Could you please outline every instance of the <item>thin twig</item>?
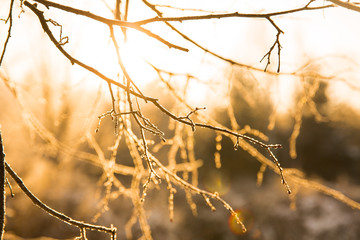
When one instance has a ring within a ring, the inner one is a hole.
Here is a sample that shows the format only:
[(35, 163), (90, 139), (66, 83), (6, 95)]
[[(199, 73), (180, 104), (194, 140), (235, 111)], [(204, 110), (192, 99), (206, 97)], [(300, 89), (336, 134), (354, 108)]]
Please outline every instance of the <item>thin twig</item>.
[(194, 121), (190, 118), (190, 115), (194, 114), (198, 111), (200, 110), (204, 110), (207, 108), (205, 107), (200, 108), (196, 107), (195, 109), (191, 111), (184, 117), (179, 117), (179, 119), (186, 119), (191, 123), (192, 131), (195, 131), (195, 125)]
[(116, 228), (110, 228), (103, 226), (95, 225), (76, 220), (73, 219), (66, 215), (51, 208), (45, 204), (40, 200), (27, 188), (22, 180), (13, 170), (8, 163), (5, 162), (5, 168), (6, 170), (18, 185), (21, 189), (30, 199), (34, 204), (52, 216), (57, 218), (62, 221), (65, 222), (70, 225), (76, 226), (80, 228), (83, 228), (98, 231), (105, 232), (111, 234), (115, 233), (116, 232)]
[[(187, 49), (182, 47), (171, 43), (161, 37), (146, 29), (137, 24), (132, 23), (130, 22), (113, 19), (111, 19), (105, 18), (83, 10), (74, 8), (56, 3), (45, 0), (33, 0), (40, 3), (46, 6), (47, 8), (52, 7), (60, 9), (64, 11), (72, 13), (86, 17), (103, 23), (107, 25), (112, 26), (116, 25), (117, 26), (131, 28), (139, 31), (161, 42), (166, 45), (170, 48), (172, 48), (187, 52), (189, 50)], [(23, 3), (27, 6), (29, 6), (25, 3), (29, 3), (26, 1)]]
[[(147, 164), (149, 170), (149, 174), (147, 180), (143, 186), (143, 193), (141, 199), (142, 202), (144, 202), (147, 192), (148, 186), (151, 181), (153, 176), (155, 177), (154, 183), (158, 183), (161, 179), (154, 169), (153, 164), (149, 157), (148, 148), (146, 139), (144, 131), (144, 129), (147, 129), (140, 121), (137, 115), (138, 114), (131, 114), (134, 118), (140, 129), (141, 137), (143, 145), (143, 153), (142, 158), (144, 158)], [(133, 105), (130, 95), (129, 91), (127, 91), (127, 99), (129, 107), (131, 112), (134, 112)], [(130, 82), (128, 81), (127, 86), (129, 89), (129, 84)]]
[(139, 25), (143, 25), (155, 22), (170, 22), (174, 21), (179, 22), (197, 20), (221, 19), (226, 18), (259, 18), (268, 19), (269, 17), (285, 15), (308, 10), (315, 10), (322, 9), (330, 7), (333, 7), (333, 5), (326, 5), (328, 6), (312, 7), (301, 7), (299, 8), (282, 11), (267, 13), (261, 14), (263, 13), (241, 13), (237, 12), (227, 13), (212, 14), (202, 15), (184, 16), (174, 17), (155, 17), (135, 22), (132, 22)]
[(4, 235), (5, 223), (6, 200), (5, 189), (6, 180), (5, 171), (5, 155), (3, 145), (1, 129), (0, 130), (0, 240), (3, 240)]
[(0, 68), (3, 60), (5, 55), (7, 45), (8, 45), (9, 40), (11, 36), (12, 24), (13, 23), (12, 12), (13, 8), (14, 0), (11, 0), (10, 4), (9, 13), (7, 19), (5, 21), (6, 24), (8, 20), (9, 21), (9, 25), (7, 37), (4, 43), (3, 49), (0, 60)]
[(275, 23), (270, 17), (267, 17), (268, 21), (272, 24), (277, 31), (276, 38), (275, 42), (273, 44), (270, 48), (269, 50), (263, 57), (260, 61), (261, 63), (266, 56), (267, 58), (267, 63), (264, 69), (264, 72), (266, 72), (267, 68), (270, 64), (270, 62), (271, 54), (276, 45), (278, 46), (278, 64), (277, 73), (281, 72), (280, 71), (280, 57), (281, 47), (282, 49), (280, 42), (280, 34), (284, 33)]
[(284, 184), (287, 190), (288, 194), (291, 194), (291, 191), (289, 186), (285, 178), (283, 173), (283, 169), (280, 164), (278, 160), (274, 154), (271, 150), (269, 146), (267, 149), (266, 147), (266, 149), (275, 163), (279, 170), (282, 182), (282, 184)]

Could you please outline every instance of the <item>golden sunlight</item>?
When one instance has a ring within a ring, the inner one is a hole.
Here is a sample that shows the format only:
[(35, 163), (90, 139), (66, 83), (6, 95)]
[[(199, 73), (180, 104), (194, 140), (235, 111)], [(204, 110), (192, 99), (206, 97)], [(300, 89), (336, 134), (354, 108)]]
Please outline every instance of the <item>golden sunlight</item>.
[(294, 105), (295, 85), (295, 81), (296, 80), (291, 77), (285, 76), (280, 76), (276, 79), (276, 83), (272, 85), (272, 100), (275, 106), (277, 114), (282, 115), (287, 115)]
[[(166, 80), (177, 88), (187, 88), (186, 101), (193, 106), (202, 106), (209, 102), (209, 96), (217, 96), (217, 100), (210, 98), (212, 104), (219, 106), (223, 106), (224, 101), (218, 101), (218, 96), (223, 96), (226, 88), (225, 85), (217, 86), (214, 95), (214, 87), (208, 86), (208, 83), (216, 81), (224, 77), (225, 68), (223, 62), (214, 68), (214, 62), (208, 62), (209, 56), (200, 51), (173, 32), (172, 30), (163, 23), (159, 22), (143, 26), (147, 29), (156, 34), (165, 40), (189, 49), (189, 52), (183, 52), (179, 50), (170, 48), (164, 44), (140, 31), (129, 28), (123, 30), (114, 26), (114, 34), (121, 60), (133, 82), (142, 90), (159, 78), (159, 74), (169, 73)], [(110, 36), (109, 30), (105, 28), (100, 24), (95, 23), (90, 25), (88, 22), (80, 22), (78, 29), (83, 29), (81, 39), (76, 40), (74, 52), (87, 62), (92, 66), (96, 66), (108, 76), (118, 81), (122, 81), (123, 74), (119, 64), (114, 44)], [(149, 18), (155, 16), (140, 2), (136, 1), (131, 3), (129, 9), (128, 20), (133, 21)], [(215, 45), (217, 40), (209, 37), (212, 33), (212, 28), (204, 31), (203, 27), (199, 32), (199, 26), (195, 24), (187, 24), (185, 30), (188, 32), (204, 35), (201, 39), (206, 39), (208, 46)], [(78, 68), (73, 75), (77, 83), (81, 79), (92, 77), (88, 73)], [(102, 16), (109, 16), (108, 9), (100, 8), (98, 14)], [(99, 82), (91, 80), (89, 85), (96, 88), (99, 86)], [(185, 14), (181, 11), (172, 9), (180, 15)], [(153, 66), (157, 66), (155, 70)], [(91, 34), (94, 32), (98, 34)]]
[[(354, 24), (360, 21), (360, 2), (341, 0), (310, 0), (300, 1), (278, 0), (178, 0), (0, 0), (0, 7), (0, 148), (2, 197), (0, 215), (0, 239), (36, 239), (170, 239), (270, 239), (315, 239), (326, 235), (341, 240), (345, 228), (348, 236), (357, 236), (359, 232), (355, 223), (359, 223), (360, 119), (360, 29)], [(351, 11), (340, 4), (358, 8)]]

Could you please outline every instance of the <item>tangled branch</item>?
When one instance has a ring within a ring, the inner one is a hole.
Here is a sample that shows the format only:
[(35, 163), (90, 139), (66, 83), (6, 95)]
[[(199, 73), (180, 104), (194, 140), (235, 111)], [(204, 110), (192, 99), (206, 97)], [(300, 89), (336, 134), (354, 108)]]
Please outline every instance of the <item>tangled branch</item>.
[(70, 225), (78, 227), (81, 231), (82, 235), (85, 234), (86, 229), (92, 230), (109, 233), (111, 235), (111, 239), (114, 240), (116, 239), (116, 228), (112, 227), (110, 228), (102, 226), (85, 223), (82, 221), (75, 220), (64, 214), (55, 210), (48, 206), (40, 200), (27, 188), (22, 180), (13, 170), (10, 166), (5, 160), (5, 155), (3, 150), (3, 146), (2, 137), (0, 131), (0, 155), (1, 161), (0, 163), (2, 167), (1, 172), (1, 203), (2, 209), (0, 218), (1, 236), (1, 240), (4, 232), (5, 202), (5, 189), (4, 191), (5, 183), (5, 169), (21, 189), (28, 197), (34, 204), (43, 210), (50, 215)]
[[(44, 30), (50, 39), (65, 57), (69, 59), (73, 63), (75, 63), (89, 71), (95, 74), (107, 82), (107, 83), (115, 85), (123, 89), (127, 92), (130, 109), (130, 111), (135, 112), (132, 108), (132, 106), (130, 98), (130, 94), (134, 95), (142, 99), (150, 102), (158, 108), (162, 112), (174, 120), (178, 121), (184, 124), (191, 126), (192, 128), (197, 127), (201, 127), (235, 136), (237, 138), (241, 138), (256, 144), (266, 149), (269, 153), (274, 162), (276, 163), (279, 168), (282, 180), (282, 182), (286, 187), (289, 194), (291, 192), (289, 187), (282, 173), (283, 171), (277, 159), (274, 154), (272, 154), (271, 148), (279, 148), (279, 145), (269, 145), (248, 136), (222, 128), (206, 124), (200, 123), (194, 123), (191, 119), (182, 117), (178, 117), (172, 113), (167, 109), (159, 103), (158, 99), (150, 97), (145, 96), (137, 92), (135, 92), (128, 87), (118, 82), (107, 77), (101, 73), (97, 70), (87, 65), (76, 59), (66, 52), (58, 42), (57, 42), (47, 24), (42, 12), (38, 10), (35, 6), (25, 1), (24, 5), (28, 7), (37, 15)], [(149, 160), (146, 160), (150, 168), (150, 174), (149, 179), (151, 179), (151, 175), (157, 176), (154, 172)], [(132, 114), (140, 127), (142, 133), (144, 126), (140, 124), (135, 114)], [(145, 158), (148, 159), (146, 153), (147, 151), (145, 147)], [(146, 142), (144, 140), (144, 145)]]

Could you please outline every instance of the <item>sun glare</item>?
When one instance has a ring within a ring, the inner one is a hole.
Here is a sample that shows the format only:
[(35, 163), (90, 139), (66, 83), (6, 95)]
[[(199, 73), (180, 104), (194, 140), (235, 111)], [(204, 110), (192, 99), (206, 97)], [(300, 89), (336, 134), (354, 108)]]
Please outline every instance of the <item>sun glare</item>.
[(156, 56), (156, 50), (148, 46), (150, 42), (143, 36), (138, 37), (134, 36), (129, 31), (128, 39), (120, 50), (120, 53), (124, 63), (125, 67), (132, 79), (139, 87), (143, 87), (152, 82), (156, 77), (156, 73), (148, 63), (147, 60), (149, 55)]
[(293, 79), (289, 77), (280, 76), (276, 79), (276, 83), (273, 85), (272, 92), (272, 96), (273, 102), (276, 107), (276, 112), (280, 115), (284, 115), (288, 114), (290, 109), (293, 107), (294, 102), (294, 97), (293, 97), (295, 93), (294, 84), (295, 84), (294, 79)]
[[(193, 47), (176, 34), (163, 23), (159, 22), (146, 25), (145, 27), (168, 41), (190, 49), (189, 53), (173, 49), (139, 31), (132, 29), (126, 29), (126, 37), (121, 29), (114, 27), (115, 35), (118, 42), (120, 55), (127, 71), (135, 84), (142, 89), (158, 80), (158, 73), (150, 64), (160, 69), (180, 75), (189, 74), (201, 78), (201, 82), (191, 80), (187, 92), (187, 101), (193, 106), (205, 106), (214, 95), (206, 84), (215, 78), (220, 79), (219, 75), (224, 75), (225, 69), (217, 62), (207, 62), (209, 55)], [(227, 19), (216, 21), (211, 21), (209, 29), (202, 28), (204, 22), (191, 22), (173, 23), (186, 33), (188, 33), (205, 46), (214, 51), (224, 53), (225, 57), (235, 60), (253, 62), (252, 56), (248, 56), (247, 51), (252, 52), (253, 44), (249, 43), (251, 36), (247, 36), (246, 40), (243, 36), (234, 35), (233, 26), (252, 27), (248, 23), (237, 19)], [(307, 15), (298, 14), (302, 24), (288, 20), (287, 33), (281, 36), (284, 47), (282, 54), (282, 71), (286, 72), (304, 62), (300, 53), (302, 50), (314, 52), (316, 56), (333, 53), (322, 52), (322, 49), (334, 49), (333, 44), (336, 40), (328, 29), (324, 27), (322, 32), (313, 30), (319, 24), (307, 23)], [(80, 51), (82, 56), (93, 66), (99, 66), (104, 73), (117, 80), (122, 81), (122, 71), (119, 65), (113, 43), (111, 41), (109, 31), (101, 25), (91, 25), (91, 31), (98, 33), (91, 37), (92, 42), (81, 40), (81, 46)], [(272, 99), (279, 115), (288, 114), (293, 105), (296, 79), (279, 75), (272, 87)], [(129, 7), (129, 20), (134, 21), (154, 17), (154, 13), (141, 3), (136, 1)], [(307, 46), (294, 47), (294, 39), (286, 39), (294, 35), (295, 28), (300, 33)], [(324, 17), (318, 16), (315, 20), (324, 26), (332, 12), (327, 11)], [(239, 50), (236, 43), (241, 40), (245, 42), (241, 45), (249, 47)], [(227, 46), (219, 45), (225, 39), (232, 39)], [(277, 9), (280, 1), (271, 2), (271, 7)], [(185, 13), (172, 9), (174, 16), (179, 16)], [(98, 15), (109, 16), (109, 11), (104, 9)], [(207, 6), (215, 9), (215, 1), (210, 1)], [(252, 6), (250, 1), (244, 8), (251, 9), (259, 4)], [(357, 102), (350, 99), (350, 95), (346, 94), (343, 98), (348, 98), (348, 102)], [(338, 50), (346, 50), (342, 43), (341, 47), (335, 46)], [(93, 86), (99, 87), (99, 82), (95, 80)], [(80, 74), (76, 78), (83, 78), (84, 74)], [(101, 64), (97, 65), (95, 60), (100, 60)], [(221, 26), (231, 26), (228, 30)], [(180, 82), (174, 86), (182, 86)], [(186, 1), (181, 5), (185, 8)], [(226, 3), (221, 9), (226, 9)], [(312, 34), (306, 34), (307, 29)], [(264, 66), (257, 63), (257, 67)], [(256, 11), (263, 12), (262, 8)], [(224, 91), (218, 88), (217, 92)], [(312, 28), (306, 28), (309, 24)], [(348, 39), (358, 39), (354, 37)], [(222, 102), (217, 99), (217, 103)], [(272, 64), (270, 68), (276, 65)]]
[[(206, 54), (187, 42), (163, 23), (152, 23), (144, 27), (169, 42), (189, 49), (189, 53), (170, 48), (156, 39), (152, 38), (141, 32), (130, 28), (126, 29), (126, 33), (117, 27), (114, 27), (114, 33), (118, 46), (121, 59), (128, 73), (132, 80), (140, 89), (144, 89), (159, 79), (158, 73), (152, 66), (173, 74), (172, 75), (174, 86), (182, 88), (185, 84), (187, 75), (193, 76), (198, 79), (192, 78), (187, 87), (187, 92), (186, 99), (191, 106), (201, 107), (208, 103), (210, 92), (207, 82), (212, 82), (215, 77), (219, 79), (219, 75), (223, 75), (224, 70), (222, 65), (208, 62)], [(115, 48), (110, 36), (109, 30), (100, 24), (92, 22), (89, 29), (89, 23), (83, 23), (87, 24), (84, 33), (88, 35), (80, 40), (81, 44), (77, 45), (75, 52), (91, 66), (97, 68), (106, 75), (117, 81), (122, 81), (123, 74), (118, 61)], [(134, 21), (154, 17), (154, 13), (145, 6), (137, 5), (136, 1), (129, 7), (129, 21)], [(184, 24), (185, 28), (179, 28), (188, 32), (199, 34), (199, 25), (193, 24)], [(76, 79), (92, 78), (89, 74), (80, 69), (75, 75)], [(99, 81), (87, 81), (96, 89), (99, 85)], [(109, 16), (108, 10), (102, 9), (103, 12), (96, 13), (102, 16)], [(216, 40), (209, 38), (207, 44)], [(205, 31), (201, 30), (207, 34), (212, 31)], [(175, 14), (182, 15), (181, 11)], [(216, 92), (220, 92), (219, 87)], [(177, 76), (183, 76), (178, 79)], [(151, 96), (151, 92), (147, 93)]]
[[(133, 82), (142, 90), (159, 78), (158, 73), (152, 66), (164, 71), (173, 73), (173, 77), (182, 76), (181, 82), (176, 83), (175, 86), (183, 86), (186, 80), (186, 74), (193, 75), (198, 74), (204, 63), (200, 60), (203, 56), (199, 55), (198, 51), (184, 52), (174, 49), (170, 49), (162, 43), (148, 36), (141, 32), (131, 29), (127, 29), (124, 38), (124, 33), (121, 29), (117, 28), (114, 32), (121, 60)], [(101, 26), (94, 26), (99, 34), (84, 37), (79, 40), (82, 44), (75, 44), (75, 54), (87, 64), (96, 68), (101, 72), (115, 80), (122, 81), (123, 73), (119, 63), (115, 48), (109, 32), (106, 28), (100, 29)], [(193, 101), (197, 104), (204, 103), (206, 94), (206, 84), (200, 84), (195, 81), (190, 81), (188, 88), (187, 100)], [(74, 78), (78, 81), (85, 78), (94, 78), (78, 67), (74, 74)], [(160, 28), (155, 27), (151, 30), (170, 41), (167, 34)], [(92, 87), (99, 87), (99, 81), (88, 81)], [(212, 76), (202, 74), (202, 81), (206, 82)], [(90, 38), (92, 41), (85, 41)]]
[(355, 88), (356, 87), (352, 88), (350, 86), (345, 83), (341, 82), (336, 82), (331, 85), (328, 90), (328, 94), (331, 96), (331, 100), (334, 105), (346, 104), (353, 108), (354, 110), (359, 111), (360, 111), (360, 95), (359, 91)]

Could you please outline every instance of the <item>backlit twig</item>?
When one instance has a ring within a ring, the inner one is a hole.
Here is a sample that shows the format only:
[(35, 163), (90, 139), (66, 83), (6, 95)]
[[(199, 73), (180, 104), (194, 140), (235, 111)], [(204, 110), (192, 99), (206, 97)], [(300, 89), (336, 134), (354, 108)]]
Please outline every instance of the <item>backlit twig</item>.
[(21, 189), (30, 199), (34, 204), (52, 216), (57, 218), (62, 221), (67, 223), (68, 224), (82, 228), (98, 231), (109, 233), (109, 234), (114, 235), (116, 234), (116, 228), (110, 228), (102, 226), (85, 223), (84, 222), (75, 220), (66, 215), (51, 208), (38, 199), (25, 185), (21, 178), (13, 171), (9, 164), (5, 162), (5, 166), (6, 170), (18, 185)]

